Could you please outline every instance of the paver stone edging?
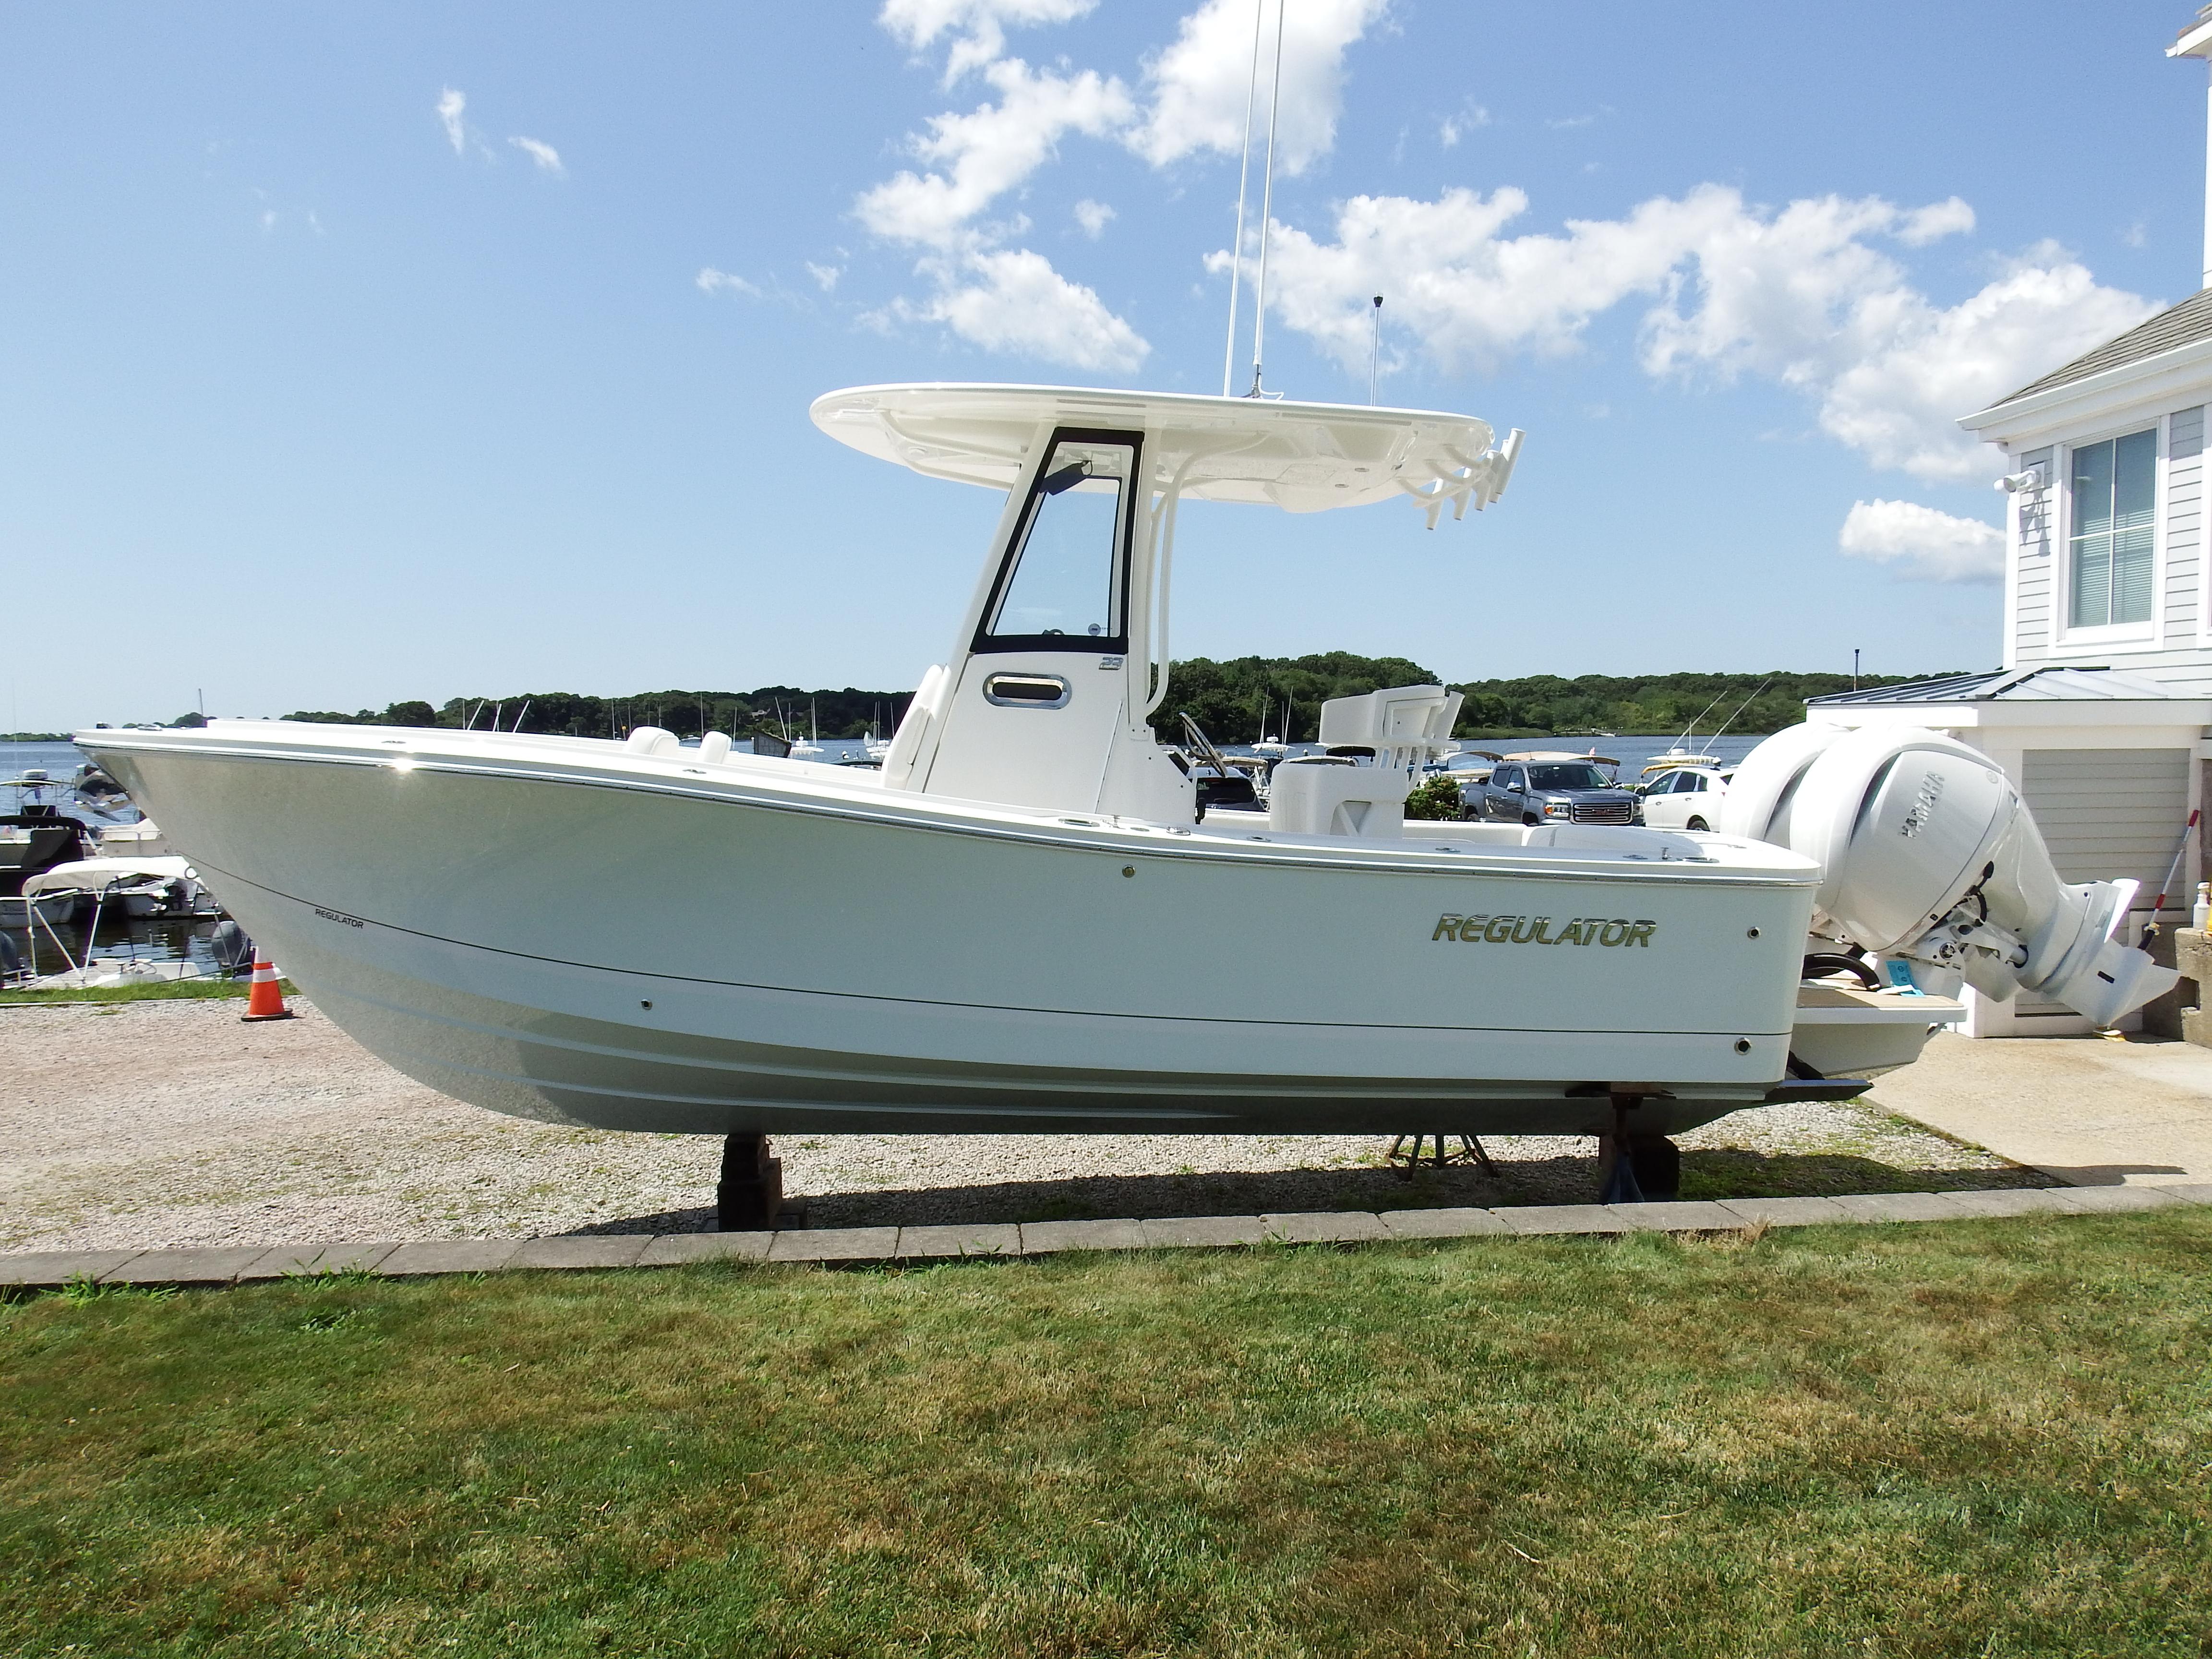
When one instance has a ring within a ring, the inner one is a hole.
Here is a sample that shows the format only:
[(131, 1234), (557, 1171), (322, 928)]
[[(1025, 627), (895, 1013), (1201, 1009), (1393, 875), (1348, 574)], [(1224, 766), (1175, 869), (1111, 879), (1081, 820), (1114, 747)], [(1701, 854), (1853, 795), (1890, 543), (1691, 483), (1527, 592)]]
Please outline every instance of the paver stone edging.
[(1893, 1223), (2128, 1212), (2212, 1202), (2212, 1182), (1656, 1202), (1626, 1206), (1577, 1205), (1043, 1222), (663, 1235), (571, 1235), (516, 1240), (442, 1240), (347, 1244), (56, 1251), (0, 1255), (0, 1294), (90, 1282), (118, 1287), (216, 1286), (347, 1271), (392, 1276), (657, 1267), (718, 1259), (850, 1266), (1038, 1256), (1069, 1252), (1332, 1243), (1502, 1235), (1620, 1235), (1642, 1231), (1702, 1233), (1770, 1226)]

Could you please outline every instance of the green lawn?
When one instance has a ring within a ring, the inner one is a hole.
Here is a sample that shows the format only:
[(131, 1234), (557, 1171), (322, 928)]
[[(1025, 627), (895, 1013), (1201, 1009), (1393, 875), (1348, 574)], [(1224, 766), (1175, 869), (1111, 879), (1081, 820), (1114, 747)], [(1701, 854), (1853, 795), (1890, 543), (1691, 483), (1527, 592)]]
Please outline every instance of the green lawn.
[[(84, 988), (60, 988), (0, 991), (0, 1007), (9, 1003), (58, 1003), (126, 1002), (172, 1000), (245, 1000), (251, 989), (248, 981), (210, 977)], [(299, 994), (290, 980), (279, 978), (280, 988), (288, 999)]]
[(2089, 1655), (2203, 1653), (2212, 1635), (2212, 1294), (2204, 1274), (2212, 1211), (2094, 1218), (1777, 1232), (1756, 1239), (1478, 1240), (1441, 1245), (1075, 1258), (871, 1273), (731, 1268), (393, 1283), (345, 1279), (209, 1293), (43, 1297), (0, 1310), (0, 1639), (10, 1653), (453, 1655)]

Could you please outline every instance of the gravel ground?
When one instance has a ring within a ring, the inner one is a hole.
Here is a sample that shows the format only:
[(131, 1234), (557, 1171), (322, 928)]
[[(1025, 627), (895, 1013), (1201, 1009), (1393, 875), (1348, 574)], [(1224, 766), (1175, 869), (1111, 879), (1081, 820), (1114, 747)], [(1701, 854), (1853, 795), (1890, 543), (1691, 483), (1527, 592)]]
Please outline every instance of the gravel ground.
[[(707, 1137), (623, 1134), (551, 1127), (461, 1105), (404, 1079), (296, 1000), (297, 1020), (245, 1026), (234, 1003), (155, 1001), (93, 1006), (0, 1006), (0, 1250), (251, 1244), (693, 1230), (709, 1227), (720, 1144)], [(1586, 1201), (1596, 1190), (1595, 1143), (1586, 1138), (1499, 1138), (1487, 1142), (1500, 1176), (1457, 1165), (1405, 1179), (1382, 1164), (1387, 1142), (1367, 1137), (1009, 1136), (1001, 1135), (779, 1137), (787, 1193), (806, 1196), (812, 1226)], [(2040, 1184), (2043, 1177), (1867, 1105), (1794, 1105), (1743, 1111), (1681, 1139), (1686, 1198)]]

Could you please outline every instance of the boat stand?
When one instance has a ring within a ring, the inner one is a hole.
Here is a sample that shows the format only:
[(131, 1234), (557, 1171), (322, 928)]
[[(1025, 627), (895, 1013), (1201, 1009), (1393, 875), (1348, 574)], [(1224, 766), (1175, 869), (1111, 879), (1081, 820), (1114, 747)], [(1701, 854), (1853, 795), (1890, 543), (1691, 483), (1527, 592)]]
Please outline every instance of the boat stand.
[(716, 1188), (718, 1230), (724, 1231), (757, 1231), (775, 1227), (783, 1207), (781, 1160), (769, 1156), (769, 1137), (760, 1133), (733, 1133), (726, 1137), (720, 1177)]
[[(1424, 1165), (1441, 1169), (1449, 1164), (1478, 1164), (1484, 1174), (1496, 1179), (1500, 1174), (1477, 1137), (1463, 1135), (1455, 1137), (1461, 1144), (1456, 1150), (1447, 1151), (1445, 1134), (1397, 1134), (1386, 1155), (1386, 1160), (1403, 1180), (1411, 1180), (1416, 1169)], [(1424, 1157), (1424, 1144), (1433, 1141), (1433, 1153)], [(1410, 1151), (1405, 1145), (1410, 1139)]]

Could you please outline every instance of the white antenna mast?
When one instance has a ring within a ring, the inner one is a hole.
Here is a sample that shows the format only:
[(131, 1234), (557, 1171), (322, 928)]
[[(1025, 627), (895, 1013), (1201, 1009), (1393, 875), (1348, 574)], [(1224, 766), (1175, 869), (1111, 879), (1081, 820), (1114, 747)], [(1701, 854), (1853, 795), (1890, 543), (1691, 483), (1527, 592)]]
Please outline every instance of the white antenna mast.
[(1243, 143), (1240, 167), (1240, 179), (1235, 240), (1232, 245), (1231, 286), (1222, 396), (1231, 396), (1245, 214), (1248, 191), (1249, 151), (1260, 56), (1261, 29), (1266, 0), (1255, 0), (1255, 28)]
[(1373, 328), (1370, 354), (1370, 407), (1377, 404), (1377, 384), (1379, 370), (1379, 339), (1380, 315), (1385, 296), (1379, 294), (1373, 296), (1372, 304)]
[(1278, 125), (1285, 15), (1287, 0), (1278, 0), (1278, 27), (1263, 190), (1262, 222), (1260, 233), (1260, 263), (1255, 298), (1256, 308), (1253, 385), (1248, 396), (1262, 397), (1262, 368), (1269, 230), (1271, 219), (1273, 159)]

